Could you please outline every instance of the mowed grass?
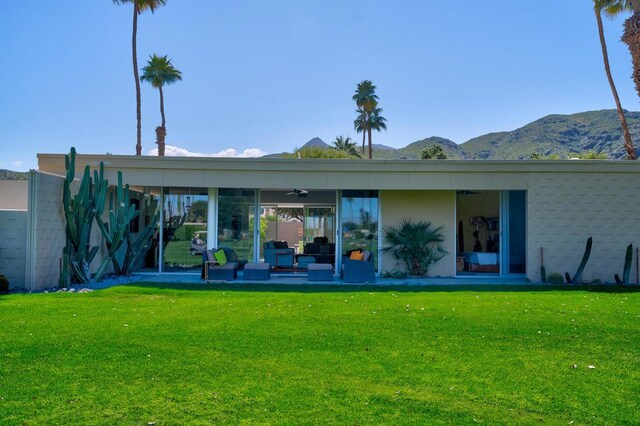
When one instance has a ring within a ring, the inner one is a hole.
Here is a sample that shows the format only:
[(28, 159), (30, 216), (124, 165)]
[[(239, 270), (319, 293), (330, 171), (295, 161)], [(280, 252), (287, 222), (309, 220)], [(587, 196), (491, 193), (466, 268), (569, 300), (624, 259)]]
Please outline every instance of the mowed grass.
[(153, 284), (123, 286), (85, 294), (0, 295), (0, 424), (239, 424), (267, 423), (302, 424), (327, 423), (351, 424), (639, 424), (640, 418), (640, 292), (536, 291), (525, 289), (441, 289), (262, 286), (166, 286)]

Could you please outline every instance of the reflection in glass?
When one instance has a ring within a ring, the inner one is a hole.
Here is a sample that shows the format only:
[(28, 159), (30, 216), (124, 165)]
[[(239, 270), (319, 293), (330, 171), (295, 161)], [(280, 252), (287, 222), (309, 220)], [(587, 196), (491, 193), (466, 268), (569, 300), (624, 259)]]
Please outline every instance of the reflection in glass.
[(254, 237), (253, 239), (254, 221), (255, 191), (243, 189), (219, 189), (218, 196), (218, 243), (219, 247), (227, 247), (233, 249), (236, 253), (241, 264), (252, 261), (253, 255)]
[(359, 249), (368, 250), (372, 252), (375, 264), (377, 270), (378, 250), (378, 191), (345, 190), (342, 194), (342, 208), (341, 212), (342, 226), (342, 255), (346, 254), (349, 250)]
[(202, 253), (206, 249), (207, 229), (208, 190), (200, 188), (165, 188), (164, 205), (164, 237), (163, 246), (165, 271), (179, 271), (191, 269), (200, 269), (202, 262)]

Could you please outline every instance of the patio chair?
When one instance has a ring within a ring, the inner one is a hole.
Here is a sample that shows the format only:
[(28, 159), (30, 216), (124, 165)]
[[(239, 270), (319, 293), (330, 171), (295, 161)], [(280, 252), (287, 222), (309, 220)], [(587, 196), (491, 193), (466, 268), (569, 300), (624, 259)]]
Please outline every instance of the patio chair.
[(219, 249), (224, 251), (227, 261), (224, 265), (220, 265), (214, 256), (214, 252), (218, 251), (218, 249), (206, 250), (203, 253), (203, 263), (201, 277), (204, 280), (226, 280), (228, 281), (237, 279), (238, 257), (234, 250), (226, 247), (222, 247)]
[(362, 254), (362, 260), (353, 259), (349, 256), (343, 256), (343, 262), (341, 275), (341, 279), (346, 283), (372, 283), (376, 281), (375, 270), (372, 253), (367, 250), (359, 250)]
[(269, 241), (263, 243), (264, 262), (269, 264), (275, 268), (293, 268), (295, 257), (295, 248), (288, 248), (288, 243), (285, 241)]

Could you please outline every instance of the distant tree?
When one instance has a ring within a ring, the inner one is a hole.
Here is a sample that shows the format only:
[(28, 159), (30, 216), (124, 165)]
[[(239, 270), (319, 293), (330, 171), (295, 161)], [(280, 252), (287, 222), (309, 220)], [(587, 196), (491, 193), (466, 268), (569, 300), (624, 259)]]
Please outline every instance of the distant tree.
[(381, 114), (383, 110), (378, 107), (378, 97), (375, 92), (376, 87), (370, 80), (364, 80), (357, 85), (356, 93), (351, 97), (356, 103), (357, 108), (356, 113), (358, 114), (354, 122), (354, 127), (357, 133), (363, 132), (362, 154), (364, 157), (365, 136), (368, 136), (369, 155), (368, 158), (372, 159), (372, 130), (380, 131), (381, 130), (386, 130), (386, 119)]
[(293, 153), (289, 154), (283, 154), (281, 158), (288, 158), (309, 159), (313, 158), (336, 159), (352, 159), (357, 157), (348, 154), (347, 152), (330, 148), (309, 147), (307, 148), (300, 148), (296, 149)]
[(447, 158), (446, 154), (443, 149), (442, 146), (433, 144), (432, 146), (424, 148), (421, 153), (421, 159), (445, 159)]
[(121, 5), (132, 3), (133, 5), (133, 19), (132, 42), (132, 57), (136, 94), (136, 108), (137, 130), (136, 155), (142, 155), (141, 132), (141, 98), (140, 83), (138, 71), (137, 56), (137, 27), (138, 15), (147, 10), (149, 10), (154, 13), (155, 9), (166, 4), (166, 0), (113, 0), (113, 3)]
[(166, 122), (165, 118), (164, 105), (163, 86), (175, 83), (177, 81), (182, 80), (181, 72), (174, 67), (166, 55), (161, 57), (154, 54), (148, 61), (148, 65), (143, 68), (143, 73), (141, 80), (150, 83), (153, 87), (158, 89), (160, 97), (161, 126), (156, 128), (158, 151), (158, 156), (164, 156), (165, 152)]
[(359, 158), (361, 157), (357, 150), (356, 145), (348, 135), (346, 138), (343, 136), (338, 136), (333, 143), (333, 149), (339, 151), (343, 151), (350, 155), (350, 156)]
[[(611, 72), (610, 67), (602, 20), (602, 11), (608, 16), (613, 17), (622, 12), (632, 10), (631, 2), (627, 0), (594, 0), (594, 8), (598, 29), (605, 70), (610, 87), (616, 106), (624, 137), (624, 147), (627, 152), (627, 158), (631, 160), (636, 160), (637, 156), (630, 133), (626, 119)], [(635, 70), (636, 64), (634, 59), (634, 76), (637, 75)], [(627, 22), (625, 22), (625, 32), (627, 27)]]
[(605, 160), (609, 159), (608, 154), (600, 152), (592, 151), (588, 151), (578, 155), (578, 158), (588, 160)]
[(378, 97), (375, 93), (375, 86), (370, 80), (365, 80), (358, 83), (355, 94), (351, 97), (356, 103), (358, 116), (354, 122), (354, 127), (357, 132), (363, 134), (362, 147), (362, 155), (364, 158), (365, 152), (365, 144), (369, 122), (368, 117), (368, 112), (372, 107), (373, 104), (377, 103)]
[(535, 160), (559, 160), (560, 158), (559, 154), (555, 154), (543, 155), (537, 152), (534, 152), (530, 154), (530, 159)]

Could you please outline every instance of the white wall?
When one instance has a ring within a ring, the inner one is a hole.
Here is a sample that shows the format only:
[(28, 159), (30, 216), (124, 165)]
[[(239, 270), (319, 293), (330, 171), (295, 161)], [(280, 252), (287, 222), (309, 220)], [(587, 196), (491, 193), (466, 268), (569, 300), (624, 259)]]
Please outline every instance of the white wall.
[[(534, 281), (540, 281), (540, 247), (544, 247), (544, 262), (547, 275), (552, 272), (574, 274), (581, 260), (588, 237), (593, 237), (593, 245), (590, 259), (584, 272), (584, 280), (600, 279), (604, 282), (614, 282), (614, 273), (622, 275), (626, 246), (631, 243), (637, 248), (640, 243), (640, 198), (637, 194), (640, 181), (636, 173), (549, 173), (530, 176), (528, 193), (527, 228), (528, 241), (527, 248), (527, 276)], [(631, 278), (632, 282), (637, 282), (635, 249)]]

